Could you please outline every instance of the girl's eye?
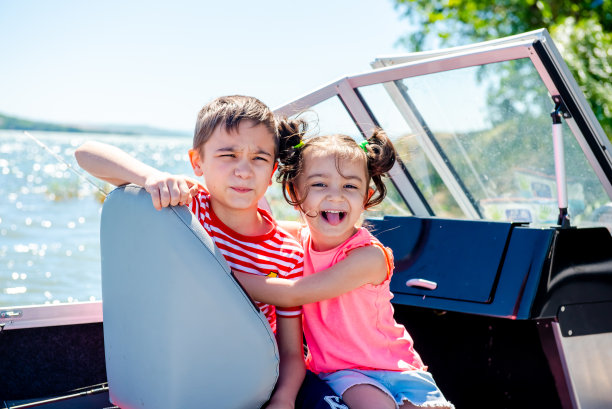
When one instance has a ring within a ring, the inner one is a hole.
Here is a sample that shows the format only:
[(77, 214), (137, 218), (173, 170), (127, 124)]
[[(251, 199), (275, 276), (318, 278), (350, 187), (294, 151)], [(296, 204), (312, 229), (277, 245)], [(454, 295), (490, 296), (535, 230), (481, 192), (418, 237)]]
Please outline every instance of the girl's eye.
[(231, 158), (235, 157), (235, 154), (223, 154), (219, 156), (222, 157), (231, 157)]
[(258, 156), (253, 159), (255, 160), (267, 161), (266, 162), (269, 160), (267, 158), (259, 156)]
[(349, 184), (344, 186), (346, 187), (344, 188), (351, 189), (358, 189), (358, 187), (354, 185)]
[(325, 187), (325, 184), (321, 182), (317, 183), (313, 183), (312, 186), (313, 187)]

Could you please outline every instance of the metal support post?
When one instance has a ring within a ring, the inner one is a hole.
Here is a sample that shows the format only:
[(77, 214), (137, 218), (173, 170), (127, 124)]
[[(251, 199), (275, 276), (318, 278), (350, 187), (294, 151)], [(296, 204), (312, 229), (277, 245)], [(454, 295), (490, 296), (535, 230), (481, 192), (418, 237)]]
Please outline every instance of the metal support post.
[(554, 156), (558, 205), (559, 209), (558, 225), (564, 228), (570, 227), (570, 217), (568, 211), (568, 203), (567, 190), (566, 173), (562, 132), (561, 114), (566, 110), (559, 96), (554, 96), (555, 108), (551, 114), (552, 120), (552, 132)]

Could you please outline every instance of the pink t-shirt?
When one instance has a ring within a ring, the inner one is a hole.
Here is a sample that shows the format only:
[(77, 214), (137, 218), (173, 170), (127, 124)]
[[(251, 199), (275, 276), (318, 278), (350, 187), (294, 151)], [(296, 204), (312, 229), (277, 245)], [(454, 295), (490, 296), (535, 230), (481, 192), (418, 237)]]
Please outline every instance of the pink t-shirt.
[(344, 259), (351, 250), (362, 246), (377, 245), (385, 250), (390, 270), (387, 279), (379, 285), (367, 284), (341, 296), (303, 306), (304, 316), (304, 332), (309, 350), (307, 364), (310, 370), (316, 373), (329, 372), (345, 369), (370, 369), (400, 371), (418, 369), (427, 370), (413, 346), (413, 341), (403, 325), (396, 323), (393, 316), (393, 308), (390, 301), (393, 296), (389, 287), (393, 266), (391, 250), (387, 249), (367, 230), (363, 228), (341, 245), (331, 250), (320, 252), (313, 250), (309, 230), (305, 228), (300, 231), (300, 239), (305, 251), (304, 268), (304, 277), (325, 269)]

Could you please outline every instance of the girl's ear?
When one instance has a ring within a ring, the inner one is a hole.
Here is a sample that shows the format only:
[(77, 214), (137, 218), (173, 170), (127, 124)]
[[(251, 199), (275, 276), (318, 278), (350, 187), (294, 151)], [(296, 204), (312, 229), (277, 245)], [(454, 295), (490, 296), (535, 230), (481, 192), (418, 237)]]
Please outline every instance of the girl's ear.
[(372, 187), (368, 188), (368, 191), (364, 202), (364, 206), (369, 202), (375, 191)]
[(201, 167), (201, 156), (198, 150), (196, 149), (190, 149), (189, 152), (189, 157), (191, 165), (196, 176), (201, 176), (203, 175), (203, 171)]
[(273, 170), (271, 174), (269, 185), (270, 187), (273, 183), (273, 178), (274, 174), (276, 171), (278, 167), (278, 162), (277, 160), (274, 164), (274, 166)]
[[(289, 184), (288, 184), (286, 185), (285, 186), (285, 190), (288, 196), (292, 201), (293, 199), (292, 195), (291, 193)], [(295, 206), (294, 207), (295, 209)]]
[(285, 186), (285, 189), (290, 199), (295, 202), (297, 199), (294, 194), (293, 194), (291, 190), (292, 185), (293, 184), (289, 183)]

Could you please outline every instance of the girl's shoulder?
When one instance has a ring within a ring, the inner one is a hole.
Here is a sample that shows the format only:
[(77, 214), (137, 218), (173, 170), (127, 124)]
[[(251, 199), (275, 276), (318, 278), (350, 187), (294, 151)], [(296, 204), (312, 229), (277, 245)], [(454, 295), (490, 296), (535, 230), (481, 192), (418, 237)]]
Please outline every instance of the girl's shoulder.
[(375, 242), (379, 243), (377, 239), (370, 233), (370, 231), (363, 227), (361, 227), (348, 239), (341, 245), (342, 251), (347, 252), (360, 247), (371, 246)]
[(304, 226), (300, 223), (296, 221), (291, 221), (281, 220), (276, 222), (278, 227), (282, 229), (289, 234), (294, 238), (300, 242), (300, 237), (301, 231)]
[(363, 227), (346, 242), (343, 251), (345, 257), (351, 254), (361, 253), (362, 258), (364, 255), (371, 265), (384, 265), (387, 279), (391, 277), (394, 267), (392, 250), (385, 246), (365, 228)]

